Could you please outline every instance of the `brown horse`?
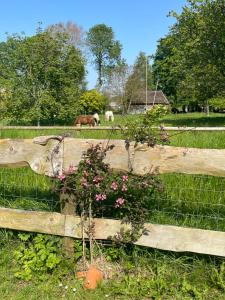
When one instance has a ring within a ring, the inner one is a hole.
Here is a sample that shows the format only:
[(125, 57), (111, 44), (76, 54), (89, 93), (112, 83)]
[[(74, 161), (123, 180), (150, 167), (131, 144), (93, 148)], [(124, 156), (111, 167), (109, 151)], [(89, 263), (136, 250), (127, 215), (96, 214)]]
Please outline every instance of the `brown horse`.
[(74, 125), (77, 126), (85, 125), (94, 126), (96, 125), (96, 121), (94, 117), (91, 115), (81, 115), (77, 117), (75, 121)]

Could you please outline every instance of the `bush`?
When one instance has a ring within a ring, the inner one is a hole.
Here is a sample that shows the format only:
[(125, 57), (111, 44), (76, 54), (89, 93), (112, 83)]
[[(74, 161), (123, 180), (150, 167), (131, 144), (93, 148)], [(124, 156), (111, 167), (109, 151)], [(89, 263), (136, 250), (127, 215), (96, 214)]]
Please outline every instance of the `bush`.
[(80, 104), (84, 111), (91, 114), (95, 112), (100, 112), (105, 109), (106, 104), (107, 100), (105, 96), (99, 93), (97, 90), (94, 89), (89, 91), (84, 92), (80, 99)]
[(214, 112), (225, 112), (225, 97), (217, 97), (213, 98), (209, 100), (209, 104), (213, 109)]

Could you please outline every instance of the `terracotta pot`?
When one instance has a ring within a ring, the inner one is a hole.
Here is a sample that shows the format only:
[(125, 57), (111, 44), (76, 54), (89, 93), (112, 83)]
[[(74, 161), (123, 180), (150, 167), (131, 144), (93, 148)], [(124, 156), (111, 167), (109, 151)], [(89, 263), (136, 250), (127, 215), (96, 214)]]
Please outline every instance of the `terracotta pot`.
[(89, 289), (94, 289), (98, 286), (96, 285), (103, 280), (103, 275), (101, 271), (96, 267), (94, 266), (90, 266), (87, 272), (78, 272), (77, 275), (78, 278), (85, 278), (84, 284), (84, 288)]

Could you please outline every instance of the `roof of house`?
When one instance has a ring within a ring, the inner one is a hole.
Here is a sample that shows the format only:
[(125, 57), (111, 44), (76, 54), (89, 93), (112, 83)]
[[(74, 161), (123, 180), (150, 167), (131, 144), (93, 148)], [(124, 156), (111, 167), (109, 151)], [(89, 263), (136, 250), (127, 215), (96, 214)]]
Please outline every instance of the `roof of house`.
[[(170, 104), (168, 99), (166, 97), (162, 91), (149, 91), (148, 89), (147, 94), (147, 103), (148, 105), (157, 104), (163, 104), (167, 105)], [(132, 102), (131, 105), (145, 105), (146, 103), (146, 93), (143, 89), (143, 91), (138, 92), (136, 97), (135, 98)]]

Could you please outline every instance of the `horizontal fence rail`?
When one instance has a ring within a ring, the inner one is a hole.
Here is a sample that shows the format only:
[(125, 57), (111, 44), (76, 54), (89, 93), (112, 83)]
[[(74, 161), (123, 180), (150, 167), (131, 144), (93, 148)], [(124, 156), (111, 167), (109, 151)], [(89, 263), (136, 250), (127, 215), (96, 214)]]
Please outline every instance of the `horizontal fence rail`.
[(0, 167), (15, 167), (30, 166), (34, 172), (48, 176), (53, 177), (68, 169), (70, 165), (77, 166), (82, 159), (84, 153), (91, 145), (95, 145), (100, 143), (104, 146), (114, 145), (113, 149), (108, 151), (104, 160), (113, 169), (120, 171), (132, 171), (135, 175), (153, 174), (174, 173), (201, 174), (225, 177), (225, 149), (205, 149), (165, 146), (160, 146), (150, 147), (141, 144), (136, 147), (132, 142), (128, 150), (125, 146), (125, 141), (121, 140), (104, 140), (84, 139), (64, 138), (61, 136), (42, 136), (34, 139), (26, 139), (22, 140), (16, 139), (4, 139), (0, 140)]
[[(80, 127), (72, 126), (0, 126), (0, 130), (10, 130), (12, 129), (25, 130), (66, 130), (83, 131), (87, 130), (100, 131), (111, 131), (113, 130), (120, 131), (122, 127), (124, 131), (126, 128), (122, 126), (121, 127), (117, 126), (97, 126), (93, 127), (87, 126)], [(183, 126), (177, 127), (167, 126), (163, 128), (167, 131), (225, 131), (225, 126), (223, 127), (189, 127)]]
[[(186, 228), (174, 226), (151, 224), (148, 223), (144, 225), (146, 233), (141, 236), (135, 243), (137, 245), (178, 252), (191, 252), (203, 254), (207, 254), (221, 256), (225, 256), (225, 233), (209, 230)], [(73, 215), (65, 215), (57, 213), (26, 211), (14, 209), (0, 208), (0, 227), (5, 228), (24, 231), (44, 233), (66, 237), (71, 237), (80, 239), (82, 235), (81, 218)], [(95, 230), (94, 238), (97, 240), (106, 240), (118, 235), (121, 231), (130, 229), (130, 225), (122, 224), (119, 220), (105, 219), (93, 219), (93, 222)]]

